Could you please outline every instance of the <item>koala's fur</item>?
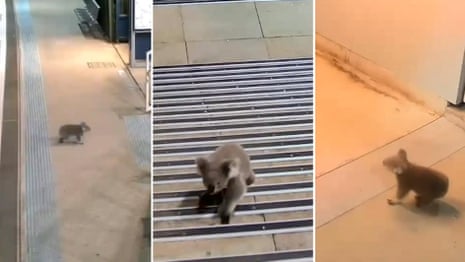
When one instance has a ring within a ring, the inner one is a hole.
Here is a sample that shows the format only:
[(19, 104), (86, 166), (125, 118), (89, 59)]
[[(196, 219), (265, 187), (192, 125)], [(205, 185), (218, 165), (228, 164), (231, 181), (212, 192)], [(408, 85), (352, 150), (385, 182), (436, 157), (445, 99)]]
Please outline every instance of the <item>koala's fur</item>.
[(401, 203), (401, 200), (407, 195), (410, 190), (413, 190), (416, 194), (415, 198), (417, 207), (420, 207), (428, 205), (436, 199), (445, 196), (448, 191), (449, 183), (448, 177), (442, 173), (432, 169), (414, 164), (408, 161), (406, 152), (404, 149), (400, 149), (396, 155), (383, 160), (383, 165), (386, 167), (396, 175), (398, 185), (397, 190), (396, 200), (388, 199), (388, 204), (393, 205)]
[[(196, 159), (196, 163), (199, 175), (202, 177), (203, 183), (207, 190), (208, 196), (204, 194), (200, 197), (199, 206), (206, 205), (202, 202), (220, 202), (218, 209), (218, 213), (221, 218), (221, 224), (228, 224), (231, 216), (238, 203), (246, 193), (248, 186), (252, 184), (255, 180), (255, 174), (251, 167), (249, 156), (239, 144), (230, 143), (218, 147), (215, 152), (206, 157), (200, 157)], [(211, 198), (215, 195), (219, 197)]]

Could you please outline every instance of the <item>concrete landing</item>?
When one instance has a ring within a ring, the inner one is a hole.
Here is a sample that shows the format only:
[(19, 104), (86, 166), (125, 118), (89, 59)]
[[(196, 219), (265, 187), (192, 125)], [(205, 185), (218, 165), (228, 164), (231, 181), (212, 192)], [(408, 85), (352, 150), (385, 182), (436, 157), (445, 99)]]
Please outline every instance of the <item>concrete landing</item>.
[(201, 5), (153, 6), (153, 40), (154, 64), (157, 66), (240, 61), (309, 57), (313, 57), (313, 0), (296, 0), (294, 1), (275, 1), (236, 3), (213, 3)]

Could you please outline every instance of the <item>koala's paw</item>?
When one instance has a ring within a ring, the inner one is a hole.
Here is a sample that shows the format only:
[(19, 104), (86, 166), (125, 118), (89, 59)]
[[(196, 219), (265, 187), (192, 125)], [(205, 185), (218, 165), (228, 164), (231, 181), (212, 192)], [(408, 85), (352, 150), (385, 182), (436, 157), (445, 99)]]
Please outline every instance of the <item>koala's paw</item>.
[(230, 215), (221, 215), (221, 224), (229, 224), (230, 222)]

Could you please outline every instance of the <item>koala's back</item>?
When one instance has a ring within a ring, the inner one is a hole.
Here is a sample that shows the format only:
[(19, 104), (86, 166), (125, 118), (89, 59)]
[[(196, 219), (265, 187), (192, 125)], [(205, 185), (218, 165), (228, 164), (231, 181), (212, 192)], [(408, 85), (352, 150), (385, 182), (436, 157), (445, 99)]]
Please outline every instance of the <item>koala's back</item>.
[(81, 125), (77, 125), (67, 124), (69, 125), (64, 125), (60, 127), (59, 132), (60, 137), (65, 137), (73, 135), (80, 135), (82, 136), (84, 131), (83, 130)]
[(425, 167), (413, 164), (410, 163), (409, 168), (405, 170), (403, 174), (398, 175), (398, 179), (403, 181), (405, 183), (409, 184), (410, 188), (414, 191), (419, 195), (429, 196), (431, 197), (438, 198), (443, 196), (447, 193), (449, 185), (449, 180), (447, 176), (438, 171)]
[(228, 143), (218, 147), (216, 151), (209, 156), (210, 162), (218, 165), (222, 163), (225, 159), (231, 159), (238, 158), (240, 161), (240, 169), (241, 173), (246, 173), (250, 172), (251, 168), (250, 163), (250, 159), (248, 155), (245, 151), (240, 145), (232, 143)]

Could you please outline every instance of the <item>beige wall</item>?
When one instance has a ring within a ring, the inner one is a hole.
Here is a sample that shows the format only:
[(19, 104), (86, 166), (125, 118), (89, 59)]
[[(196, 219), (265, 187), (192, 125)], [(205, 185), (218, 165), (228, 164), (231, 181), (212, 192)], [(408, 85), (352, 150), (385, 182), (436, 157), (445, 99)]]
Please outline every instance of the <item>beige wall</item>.
[(409, 0), (322, 0), (316, 2), (316, 33), (340, 45), (388, 70), (399, 80), (406, 84), (431, 91), (449, 101), (456, 103), (458, 88), (465, 85), (461, 81), (465, 47), (465, 0), (425, 0), (421, 1)]

